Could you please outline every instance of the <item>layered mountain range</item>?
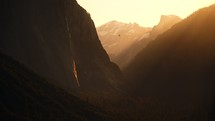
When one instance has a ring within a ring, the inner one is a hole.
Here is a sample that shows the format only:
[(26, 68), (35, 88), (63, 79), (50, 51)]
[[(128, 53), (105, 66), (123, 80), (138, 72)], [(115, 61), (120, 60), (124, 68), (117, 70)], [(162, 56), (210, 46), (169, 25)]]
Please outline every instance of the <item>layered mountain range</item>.
[(146, 28), (142, 27), (135, 23), (130, 23), (128, 24), (116, 21), (111, 21), (97, 28), (98, 35), (100, 39), (103, 46), (109, 55), (111, 60), (115, 62), (116, 59), (124, 50), (129, 49), (130, 45), (132, 45), (134, 42), (139, 40), (147, 36), (151, 30), (151, 28)]
[(159, 35), (161, 34), (170, 28), (181, 20), (178, 16), (170, 15), (162, 15), (160, 21), (157, 25), (152, 28), (148, 27), (142, 27), (135, 23), (133, 24), (128, 24), (115, 21), (112, 21), (105, 24), (97, 28), (98, 35), (101, 41), (103, 46), (109, 55), (111, 60), (114, 62), (122, 69), (127, 66), (140, 50), (146, 47), (149, 42), (154, 39)]

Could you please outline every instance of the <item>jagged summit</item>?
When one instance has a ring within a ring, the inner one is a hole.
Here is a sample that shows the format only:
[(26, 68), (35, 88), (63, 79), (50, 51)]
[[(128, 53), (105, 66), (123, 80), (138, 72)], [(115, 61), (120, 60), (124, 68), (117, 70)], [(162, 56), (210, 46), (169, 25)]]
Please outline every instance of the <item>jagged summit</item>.
[(115, 62), (114, 60), (116, 59), (118, 55), (126, 49), (133, 43), (137, 41), (142, 38), (143, 35), (147, 33), (152, 29), (139, 26), (137, 23), (124, 23), (116, 21), (111, 21), (97, 28), (98, 35), (104, 48), (105, 48), (110, 57), (111, 60)]

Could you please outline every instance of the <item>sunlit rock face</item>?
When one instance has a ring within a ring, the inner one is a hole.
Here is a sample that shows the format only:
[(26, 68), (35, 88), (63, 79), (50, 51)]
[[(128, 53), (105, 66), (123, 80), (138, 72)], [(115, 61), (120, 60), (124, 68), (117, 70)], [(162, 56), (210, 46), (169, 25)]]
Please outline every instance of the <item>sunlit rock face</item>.
[(24, 0), (20, 1), (4, 0), (1, 5), (2, 10), (1, 14), (1, 32), (0, 51), (5, 54), (8, 55), (22, 63), (29, 69), (50, 80), (55, 84), (65, 89), (70, 90), (78, 89), (78, 88), (73, 71), (73, 60), (76, 64), (76, 67), (81, 89), (95, 89), (92, 87), (105, 88), (111, 87), (118, 84), (116, 83), (120, 80), (121, 76), (119, 68), (114, 64), (110, 62), (109, 58), (102, 46), (97, 36), (93, 21), (91, 19), (90, 14), (86, 12), (83, 8), (79, 6), (75, 0), (30, 0), (32, 1)]

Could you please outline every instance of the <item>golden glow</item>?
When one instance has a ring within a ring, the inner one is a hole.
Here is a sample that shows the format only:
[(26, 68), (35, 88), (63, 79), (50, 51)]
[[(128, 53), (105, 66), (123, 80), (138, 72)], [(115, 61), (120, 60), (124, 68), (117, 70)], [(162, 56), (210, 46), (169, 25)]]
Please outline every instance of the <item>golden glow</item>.
[(76, 79), (76, 80), (78, 87), (80, 87), (80, 83), (79, 83), (77, 71), (75, 61), (73, 59), (73, 72)]
[(145, 27), (151, 27), (158, 23), (159, 20), (161, 15), (176, 15), (182, 18), (184, 18), (188, 16), (200, 8), (208, 6), (215, 3), (215, 1), (213, 0), (77, 0), (78, 3), (90, 13), (92, 18), (94, 21), (96, 26), (99, 26), (103, 24), (112, 20), (115, 20), (126, 23), (133, 23), (135, 22)]

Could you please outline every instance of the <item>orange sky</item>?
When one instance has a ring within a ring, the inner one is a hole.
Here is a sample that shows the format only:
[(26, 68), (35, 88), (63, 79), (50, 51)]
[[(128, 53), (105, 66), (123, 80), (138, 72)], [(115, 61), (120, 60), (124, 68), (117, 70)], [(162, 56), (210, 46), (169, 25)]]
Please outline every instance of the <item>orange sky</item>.
[(116, 20), (122, 22), (129, 23), (133, 23), (135, 22), (143, 26), (147, 27), (151, 27), (158, 23), (159, 20), (161, 15), (176, 15), (182, 18), (184, 18), (191, 14), (198, 9), (215, 3), (215, 0), (77, 0), (78, 3), (83, 7), (90, 13), (92, 18), (94, 21), (96, 26), (99, 26), (103, 24), (112, 20)]

